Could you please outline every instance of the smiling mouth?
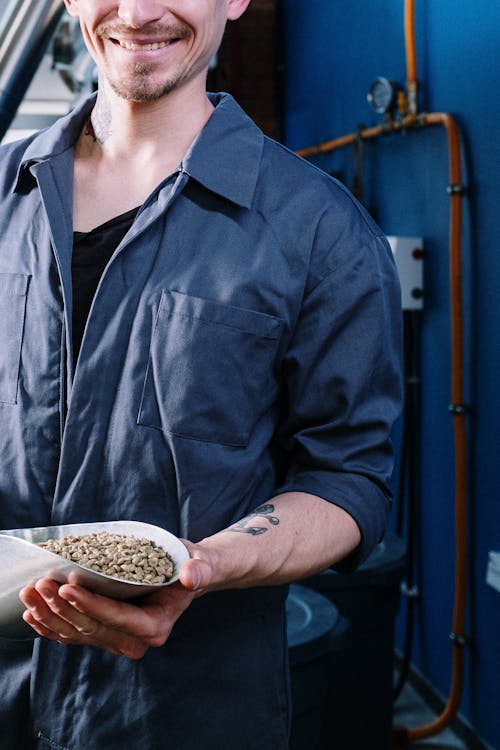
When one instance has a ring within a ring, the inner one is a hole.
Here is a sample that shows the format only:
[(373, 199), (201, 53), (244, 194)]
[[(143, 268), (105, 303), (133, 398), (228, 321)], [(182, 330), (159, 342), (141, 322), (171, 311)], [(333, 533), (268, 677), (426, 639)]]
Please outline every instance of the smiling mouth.
[(146, 42), (142, 43), (134, 42), (123, 40), (112, 39), (113, 42), (118, 45), (122, 48), (133, 51), (153, 51), (161, 49), (171, 45), (172, 44), (179, 40), (177, 39), (173, 39), (168, 41), (156, 42)]
[(143, 27), (140, 31), (124, 25), (117, 24), (109, 25), (104, 24), (97, 28), (97, 35), (122, 49), (134, 52), (153, 52), (174, 45), (178, 42), (189, 38), (191, 32), (187, 26), (179, 24), (166, 25), (162, 24), (150, 24)]

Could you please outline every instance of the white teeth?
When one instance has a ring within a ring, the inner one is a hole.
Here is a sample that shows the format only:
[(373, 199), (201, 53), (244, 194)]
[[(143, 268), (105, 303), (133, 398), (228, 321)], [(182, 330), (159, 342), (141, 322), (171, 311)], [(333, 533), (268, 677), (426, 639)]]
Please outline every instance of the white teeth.
[(147, 51), (152, 51), (160, 49), (168, 46), (169, 42), (149, 43), (141, 44), (129, 42), (127, 41), (119, 40), (120, 46), (129, 50), (138, 51), (144, 50)]

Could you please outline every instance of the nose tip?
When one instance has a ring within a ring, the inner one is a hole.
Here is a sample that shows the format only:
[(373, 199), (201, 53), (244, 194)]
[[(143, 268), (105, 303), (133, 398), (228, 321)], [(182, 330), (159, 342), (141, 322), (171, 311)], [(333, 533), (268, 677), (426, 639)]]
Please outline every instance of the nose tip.
[(165, 12), (165, 8), (163, 0), (120, 0), (118, 11), (118, 15), (122, 21), (130, 27), (138, 29), (149, 23), (157, 21), (161, 19)]

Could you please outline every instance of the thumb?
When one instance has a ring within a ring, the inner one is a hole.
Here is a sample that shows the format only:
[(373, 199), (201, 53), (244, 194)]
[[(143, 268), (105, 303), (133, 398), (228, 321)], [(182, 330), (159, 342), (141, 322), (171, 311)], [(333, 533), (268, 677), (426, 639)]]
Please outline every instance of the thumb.
[(181, 566), (179, 573), (179, 580), (182, 585), (189, 590), (194, 591), (199, 591), (208, 587), (212, 581), (212, 569), (207, 561), (197, 558), (191, 558)]

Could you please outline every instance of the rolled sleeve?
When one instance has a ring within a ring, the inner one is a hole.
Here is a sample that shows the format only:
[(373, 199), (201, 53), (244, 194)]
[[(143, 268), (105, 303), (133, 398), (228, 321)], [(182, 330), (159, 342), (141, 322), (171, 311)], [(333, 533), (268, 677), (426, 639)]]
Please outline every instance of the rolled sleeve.
[(399, 284), (391, 252), (385, 238), (367, 231), (363, 245), (343, 253), (342, 260), (306, 294), (292, 343), (287, 353), (284, 369), (287, 392), (285, 415), (280, 433), (281, 444), (287, 455), (288, 472), (279, 492), (301, 491), (316, 495), (343, 508), (354, 518), (361, 532), (362, 541), (355, 553), (346, 563), (347, 567), (355, 567), (367, 557), (385, 530), (390, 499), (389, 482), (394, 461), (390, 437), (391, 428), (400, 411), (402, 395), (401, 358), (401, 309)]

